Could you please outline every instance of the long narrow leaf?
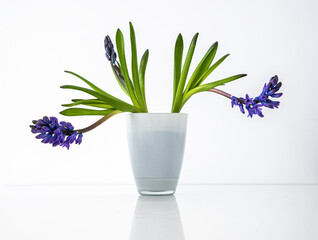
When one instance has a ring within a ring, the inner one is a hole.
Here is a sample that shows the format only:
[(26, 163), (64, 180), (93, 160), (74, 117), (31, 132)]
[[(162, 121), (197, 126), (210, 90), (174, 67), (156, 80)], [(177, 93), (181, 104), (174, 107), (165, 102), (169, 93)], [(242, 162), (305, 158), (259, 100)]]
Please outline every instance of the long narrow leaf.
[(112, 109), (114, 108), (110, 105), (104, 103), (106, 102), (96, 99), (87, 99), (89, 100), (84, 100), (76, 101), (72, 103), (68, 104), (64, 104), (61, 106), (68, 107), (73, 107), (79, 105), (84, 105), (94, 107), (108, 109)]
[(121, 70), (124, 78), (125, 79), (129, 94), (130, 97), (133, 103), (136, 107), (140, 107), (140, 105), (136, 97), (132, 83), (130, 79), (127, 67), (126, 59), (125, 55), (124, 38), (122, 33), (119, 28), (116, 33), (116, 44), (118, 55), (120, 62), (121, 66)]
[(183, 92), (187, 76), (192, 59), (196, 44), (198, 36), (198, 32), (193, 38), (189, 47), (182, 70), (180, 77), (176, 94), (176, 96), (172, 112), (179, 112), (180, 110), (182, 100), (183, 96)]
[(229, 55), (230, 54), (227, 54), (225, 55), (216, 62), (207, 70), (206, 71), (202, 76), (201, 78), (197, 80), (197, 82), (193, 85), (192, 89), (193, 88), (200, 86), (203, 81), (220, 65)]
[(148, 48), (143, 55), (140, 62), (139, 73), (139, 78), (141, 91), (144, 99), (143, 98), (146, 107), (145, 87), (145, 73), (147, 65), (149, 53), (149, 52)]
[(71, 108), (64, 110), (59, 113), (65, 116), (75, 116), (92, 115), (103, 115), (103, 116), (108, 114), (114, 110), (96, 110), (80, 108)]
[(119, 67), (115, 66), (110, 62), (111, 67), (113, 71), (115, 77), (118, 83), (124, 92), (129, 96), (129, 94), (127, 86), (125, 80), (121, 74), (120, 73)]
[(76, 102), (80, 102), (95, 103), (106, 103), (104, 101), (97, 99), (72, 99), (71, 101), (75, 103)]
[(202, 85), (199, 86), (191, 90), (186, 94), (182, 100), (182, 106), (186, 103), (191, 96), (197, 93), (209, 90), (218, 86), (238, 79), (246, 76), (246, 74), (240, 74), (236, 75), (226, 78), (216, 81)]
[(189, 90), (193, 88), (195, 84), (201, 77), (209, 67), (211, 64), (215, 56), (218, 46), (218, 42), (214, 42), (216, 43), (213, 43), (204, 56), (196, 68), (191, 77), (189, 81), (185, 90), (185, 92), (186, 94)]
[(174, 105), (176, 93), (177, 91), (180, 78), (182, 65), (183, 47), (183, 39), (181, 34), (179, 34), (176, 41), (175, 45), (174, 60), (174, 75), (173, 94), (173, 105)]
[(64, 85), (60, 87), (64, 89), (71, 89), (81, 91), (89, 94), (97, 98), (98, 99), (102, 100), (107, 104), (108, 104), (121, 111), (126, 112), (142, 112), (141, 109), (140, 109), (125, 102), (108, 94), (106, 95), (100, 93), (89, 89), (76, 86), (72, 85)]
[(107, 94), (105, 95), (109, 94), (107, 93), (100, 88), (95, 85), (83, 77), (73, 72), (69, 71), (63, 71), (65, 72), (75, 76), (83, 81), (94, 90), (97, 92), (101, 93), (102, 94)]
[(130, 31), (131, 51), (131, 63), (132, 75), (133, 83), (137, 99), (142, 108), (145, 110), (145, 105), (143, 101), (144, 98), (143, 98), (140, 86), (138, 70), (138, 64), (137, 53), (136, 40), (134, 28), (131, 22), (129, 22), (130, 27)]

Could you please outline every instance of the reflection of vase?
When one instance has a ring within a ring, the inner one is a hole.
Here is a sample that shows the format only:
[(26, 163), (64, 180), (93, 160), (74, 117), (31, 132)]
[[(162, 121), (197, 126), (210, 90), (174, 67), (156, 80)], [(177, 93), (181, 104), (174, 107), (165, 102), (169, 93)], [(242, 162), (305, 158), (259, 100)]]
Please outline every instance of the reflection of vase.
[(175, 196), (161, 196), (157, 197), (145, 196), (139, 196), (136, 206), (132, 226), (130, 239), (133, 240), (185, 240), (182, 223), (177, 204)]
[(178, 182), (182, 164), (185, 143), (187, 119), (187, 114), (179, 113), (135, 113), (127, 115), (127, 128), (130, 156), (136, 184), (140, 194), (145, 195), (167, 195), (174, 194)]

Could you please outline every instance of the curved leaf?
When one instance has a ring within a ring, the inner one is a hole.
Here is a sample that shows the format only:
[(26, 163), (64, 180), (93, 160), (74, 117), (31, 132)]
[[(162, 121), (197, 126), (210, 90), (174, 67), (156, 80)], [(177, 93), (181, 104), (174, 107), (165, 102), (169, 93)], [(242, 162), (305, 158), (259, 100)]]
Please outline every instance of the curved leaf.
[(83, 81), (88, 85), (94, 90), (97, 92), (107, 95), (109, 94), (107, 93), (100, 88), (95, 85), (83, 77), (73, 72), (69, 71), (63, 71), (65, 72), (73, 75), (77, 77)]
[(125, 79), (129, 94), (130, 97), (132, 101), (135, 106), (140, 107), (139, 103), (136, 97), (132, 83), (129, 76), (126, 60), (125, 55), (124, 38), (122, 33), (119, 28), (118, 30), (117, 28), (116, 37), (116, 44), (118, 56), (120, 61), (121, 69), (124, 79)]
[(120, 71), (120, 67), (115, 66), (110, 62), (111, 67), (115, 77), (118, 83), (124, 92), (129, 96), (129, 94), (125, 80), (121, 74)]
[(140, 62), (139, 71), (139, 76), (140, 86), (143, 97), (143, 99), (146, 107), (145, 87), (145, 73), (147, 65), (149, 53), (149, 52), (148, 48), (143, 55)]
[(185, 94), (186, 93), (191, 89), (193, 88), (195, 84), (202, 76), (209, 67), (213, 60), (215, 56), (218, 46), (218, 42), (216, 42), (211, 45), (211, 46), (196, 68), (191, 77), (189, 81), (185, 90)]
[(181, 105), (183, 96), (183, 92), (187, 76), (192, 59), (196, 44), (198, 36), (198, 33), (194, 35), (194, 36), (189, 47), (181, 73), (175, 98), (175, 100), (172, 112), (179, 112), (180, 110)]
[(138, 64), (137, 53), (136, 40), (134, 28), (131, 22), (129, 22), (130, 27), (130, 31), (131, 51), (131, 63), (132, 75), (133, 83), (137, 99), (142, 108), (145, 110), (145, 105), (143, 99), (145, 98), (143, 98), (140, 86), (138, 70)]
[(103, 115), (103, 116), (108, 114), (114, 110), (96, 110), (80, 108), (71, 108), (64, 110), (59, 113), (65, 116), (75, 116), (92, 115)]
[(60, 87), (64, 89), (71, 89), (81, 91), (89, 94), (95, 97), (100, 100), (104, 101), (105, 103), (110, 105), (119, 110), (125, 112), (142, 112), (141, 109), (138, 108), (127, 103), (108, 94), (106, 95), (89, 89), (76, 86), (72, 85), (64, 85)]
[(218, 86), (238, 79), (244, 77), (248, 75), (244, 74), (239, 74), (237, 75), (236, 75), (226, 78), (216, 81), (202, 85), (199, 86), (191, 90), (186, 94), (182, 100), (182, 106), (184, 105), (191, 96), (197, 93), (209, 90)]
[(183, 47), (183, 39), (181, 34), (179, 34), (176, 41), (175, 45), (174, 60), (174, 75), (173, 94), (173, 105), (175, 101), (176, 91), (177, 93), (177, 91), (180, 78), (182, 65)]
[(108, 109), (112, 109), (114, 108), (110, 105), (104, 103), (106, 102), (96, 99), (89, 99), (87, 100), (83, 100), (75, 101), (72, 103), (68, 104), (64, 104), (61, 106), (67, 107), (71, 107), (79, 105), (84, 105), (94, 107)]
[(193, 86), (192, 88), (198, 87), (216, 68), (230, 55), (228, 54), (225, 55), (216, 62), (207, 70), (205, 72), (201, 77), (201, 78), (197, 80), (197, 81)]

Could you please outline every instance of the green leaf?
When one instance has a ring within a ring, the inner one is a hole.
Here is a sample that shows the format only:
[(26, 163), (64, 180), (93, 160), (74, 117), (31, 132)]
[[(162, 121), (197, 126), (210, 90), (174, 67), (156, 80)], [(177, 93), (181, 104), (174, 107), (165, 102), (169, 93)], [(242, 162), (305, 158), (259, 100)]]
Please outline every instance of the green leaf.
[(123, 112), (142, 112), (141, 109), (140, 109), (125, 102), (117, 98), (116, 98), (109, 94), (102, 94), (98, 92), (94, 91), (90, 89), (85, 88), (72, 85), (64, 85), (60, 87), (64, 89), (71, 89), (81, 91), (89, 94), (95, 97), (100, 100), (104, 101), (105, 103), (110, 105), (119, 110)]
[(71, 99), (71, 101), (75, 103), (75, 102), (84, 101), (95, 101), (97, 103), (106, 103), (104, 101), (97, 99)]
[(114, 110), (96, 110), (80, 108), (71, 108), (64, 110), (59, 113), (65, 116), (75, 116), (92, 115), (101, 115), (103, 116), (108, 114)]
[(135, 94), (133, 86), (129, 76), (126, 60), (125, 55), (124, 38), (122, 33), (119, 28), (116, 33), (116, 43), (117, 51), (120, 62), (121, 67), (121, 71), (126, 82), (126, 83), (128, 90), (129, 95), (134, 105), (139, 108), (140, 106)]
[(120, 73), (120, 65), (119, 67), (115, 66), (110, 62), (111, 67), (115, 77), (118, 83), (124, 92), (129, 96), (129, 94), (125, 80), (121, 74)]
[(183, 96), (183, 92), (187, 76), (192, 59), (196, 44), (198, 36), (198, 33), (194, 35), (194, 36), (189, 47), (181, 73), (180, 79), (178, 85), (176, 96), (172, 112), (179, 112), (180, 110), (181, 105)]
[(213, 43), (200, 62), (193, 73), (189, 81), (185, 90), (185, 92), (186, 94), (189, 90), (193, 88), (195, 84), (202, 76), (209, 67), (211, 64), (215, 56), (218, 46), (218, 42), (214, 42), (216, 43)]
[(143, 98), (140, 86), (139, 77), (137, 53), (136, 40), (134, 28), (131, 22), (129, 22), (130, 27), (130, 31), (131, 51), (132, 54), (131, 59), (131, 64), (133, 83), (134, 87), (137, 98), (138, 101), (142, 108), (142, 109), (146, 110), (145, 107), (146, 109), (143, 99), (145, 98)]
[(65, 72), (73, 75), (77, 77), (83, 81), (88, 85), (94, 90), (97, 92), (101, 93), (102, 94), (106, 94), (107, 96), (107, 93), (100, 88), (95, 85), (83, 77), (73, 72), (69, 71), (63, 71)]
[(201, 78), (197, 80), (197, 81), (192, 88), (198, 87), (218, 66), (230, 55), (228, 54), (225, 55), (216, 62), (207, 70), (206, 71), (201, 77)]
[(79, 105), (84, 105), (93, 107), (109, 109), (113, 109), (114, 108), (110, 105), (104, 103), (106, 102), (96, 99), (89, 99), (87, 100), (83, 100), (75, 101), (72, 103), (68, 104), (64, 104), (61, 106), (67, 107), (71, 107)]
[(182, 100), (182, 106), (186, 103), (191, 96), (197, 93), (209, 90), (214, 88), (218, 86), (238, 79), (243, 77), (248, 76), (245, 74), (240, 74), (236, 75), (226, 78), (216, 81), (202, 85), (199, 86), (191, 90), (186, 94)]
[(148, 48), (143, 55), (140, 62), (139, 71), (139, 78), (141, 91), (144, 99), (143, 98), (146, 107), (145, 87), (145, 73), (147, 65), (149, 53), (149, 52)]
[(173, 94), (173, 105), (175, 101), (176, 91), (177, 93), (177, 91), (181, 73), (182, 62), (183, 50), (183, 39), (181, 34), (179, 34), (176, 41), (175, 45), (174, 60), (174, 75)]

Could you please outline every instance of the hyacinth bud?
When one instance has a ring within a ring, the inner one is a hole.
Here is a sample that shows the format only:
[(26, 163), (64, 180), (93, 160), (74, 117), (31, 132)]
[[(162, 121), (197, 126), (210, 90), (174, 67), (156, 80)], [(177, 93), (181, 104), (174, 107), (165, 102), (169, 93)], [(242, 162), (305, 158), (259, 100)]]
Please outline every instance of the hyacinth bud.
[(274, 87), (278, 82), (278, 76), (276, 75), (274, 76), (270, 79), (270, 81)]
[(116, 60), (116, 54), (114, 50), (113, 51), (111, 55), (111, 63), (114, 64)]
[(104, 40), (105, 55), (108, 61), (111, 61), (112, 64), (115, 64), (116, 60), (116, 52), (115, 52), (113, 43), (111, 41), (110, 37), (107, 35)]

